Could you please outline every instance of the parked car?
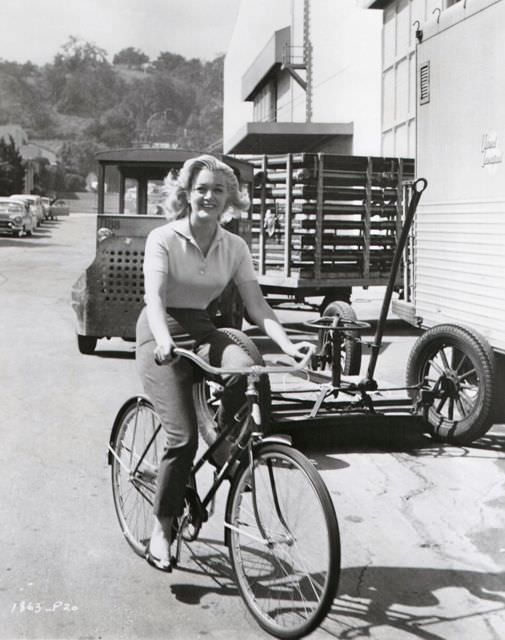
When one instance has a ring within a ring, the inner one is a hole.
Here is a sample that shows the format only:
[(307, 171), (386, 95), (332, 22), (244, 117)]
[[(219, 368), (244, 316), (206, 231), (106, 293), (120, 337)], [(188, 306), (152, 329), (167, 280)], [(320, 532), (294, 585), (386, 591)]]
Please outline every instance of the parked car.
[(19, 200), (15, 200), (9, 197), (0, 197), (0, 230), (11, 234), (20, 237), (25, 233), (31, 236), (36, 225), (36, 221), (29, 206), (26, 202)]
[(61, 199), (57, 199), (56, 201), (51, 204), (50, 211), (51, 219), (56, 219), (60, 216), (65, 216), (69, 215), (70, 209), (66, 201)]
[(41, 196), (41, 202), (43, 210), (44, 218), (45, 220), (49, 220), (51, 217), (51, 200), (49, 197)]
[(40, 226), (41, 223), (44, 217), (43, 207), (41, 201), (41, 197), (37, 195), (25, 194), (14, 194), (9, 197), (17, 200), (22, 200), (28, 202), (31, 208), (33, 213), (36, 220), (36, 226)]

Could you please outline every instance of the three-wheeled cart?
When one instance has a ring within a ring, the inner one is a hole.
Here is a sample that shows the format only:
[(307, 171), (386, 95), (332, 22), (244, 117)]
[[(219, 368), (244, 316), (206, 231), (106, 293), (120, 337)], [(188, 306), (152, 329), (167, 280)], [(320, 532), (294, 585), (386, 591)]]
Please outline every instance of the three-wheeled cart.
[[(468, 444), (485, 434), (493, 422), (492, 408), (496, 398), (493, 382), (494, 366), (492, 352), (469, 330), (458, 325), (440, 325), (420, 336), (414, 344), (407, 362), (407, 380), (405, 385), (396, 387), (382, 386), (374, 377), (389, 310), (409, 233), (418, 202), (427, 185), (426, 179), (421, 178), (406, 185), (409, 196), (404, 222), (399, 233), (373, 341), (370, 345), (370, 357), (366, 371), (362, 377), (345, 375), (345, 362), (342, 358), (342, 350), (346, 341), (352, 340), (359, 343), (361, 333), (371, 325), (337, 312), (331, 315), (324, 314), (305, 323), (318, 334), (318, 343), (309, 370), (304, 373), (308, 384), (292, 388), (282, 383), (270, 394), (264, 394), (271, 399), (270, 428), (275, 432), (292, 429), (294, 422), (299, 426), (334, 425), (337, 417), (353, 414), (379, 417), (398, 413), (416, 415), (423, 417), (426, 429), (436, 439), (455, 444)], [(207, 404), (208, 419), (202, 433), (213, 428), (213, 398), (219, 397), (212, 393)]]

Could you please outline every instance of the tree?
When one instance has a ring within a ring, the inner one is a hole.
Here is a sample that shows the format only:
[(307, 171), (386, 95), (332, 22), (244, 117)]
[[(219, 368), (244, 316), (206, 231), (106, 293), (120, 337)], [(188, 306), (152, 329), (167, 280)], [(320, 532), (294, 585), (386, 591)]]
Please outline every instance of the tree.
[(108, 63), (107, 58), (107, 51), (94, 44), (71, 35), (66, 43), (61, 46), (61, 52), (56, 55), (54, 61), (54, 66), (61, 66), (65, 67), (66, 71), (72, 72), (84, 68), (97, 67)]
[(16, 148), (13, 138), (9, 135), (9, 143), (2, 138), (0, 141), (0, 194), (5, 195), (9, 195), (13, 193), (22, 193), (24, 186), (24, 174), (25, 174), (23, 161), (21, 156)]
[(124, 83), (107, 60), (107, 51), (91, 43), (80, 40), (74, 36), (70, 36), (68, 42), (63, 45), (60, 52), (55, 56), (53, 64), (46, 67), (45, 76), (47, 91), (51, 101), (60, 113), (85, 117), (95, 117), (104, 110), (108, 109), (121, 100), (121, 96), (124, 88)]
[(113, 61), (113, 65), (126, 65), (130, 68), (140, 68), (144, 64), (149, 63), (149, 57), (144, 53), (138, 49), (130, 46), (121, 50), (114, 56)]
[(61, 147), (58, 155), (61, 162), (68, 174), (74, 174), (79, 176), (84, 180), (87, 175), (92, 171), (96, 171), (96, 153), (100, 151), (104, 150), (104, 146), (93, 141), (81, 140), (75, 141), (66, 141)]

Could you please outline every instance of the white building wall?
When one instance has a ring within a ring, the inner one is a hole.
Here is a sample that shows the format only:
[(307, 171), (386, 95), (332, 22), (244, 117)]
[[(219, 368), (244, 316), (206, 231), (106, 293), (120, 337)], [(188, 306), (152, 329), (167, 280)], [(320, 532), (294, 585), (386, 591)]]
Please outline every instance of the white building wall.
[(253, 62), (258, 54), (265, 46), (276, 31), (290, 25), (292, 17), (292, 0), (242, 0), (232, 37), (224, 60), (224, 94), (223, 117), (223, 139), (226, 143), (245, 123), (253, 120), (253, 103), (242, 101), (242, 77)]
[(382, 16), (380, 11), (368, 11), (358, 8), (353, 0), (311, 0), (311, 31), (314, 48), (313, 59), (313, 122), (354, 122), (353, 153), (357, 155), (379, 155), (381, 132), (380, 108), (381, 84), (381, 38)]
[[(359, 0), (310, 0), (310, 32), (313, 48), (313, 75), (312, 122), (354, 122), (354, 153), (358, 155), (379, 154), (381, 135), (381, 41), (382, 12), (362, 9), (357, 6)], [(235, 29), (225, 58), (224, 75), (224, 121), (223, 132), (224, 146), (245, 123), (253, 120), (252, 103), (243, 102), (241, 95), (242, 77), (253, 61), (277, 30), (292, 25), (292, 45), (303, 45), (303, 0), (242, 0)], [(306, 93), (295, 81), (283, 78), (279, 89), (277, 105), (277, 121), (282, 122), (306, 122)]]
[(432, 12), (437, 8), (444, 6), (444, 0), (392, 0), (383, 10), (382, 65), (382, 154), (406, 157), (414, 157), (416, 144), (415, 127), (416, 69), (416, 29), (432, 17)]

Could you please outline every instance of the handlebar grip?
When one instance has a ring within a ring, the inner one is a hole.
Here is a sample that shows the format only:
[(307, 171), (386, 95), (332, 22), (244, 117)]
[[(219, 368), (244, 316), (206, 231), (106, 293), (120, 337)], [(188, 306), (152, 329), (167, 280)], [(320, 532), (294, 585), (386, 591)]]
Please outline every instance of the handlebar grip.
[(156, 365), (161, 366), (168, 364), (173, 361), (176, 357), (176, 348), (174, 344), (171, 348), (170, 353), (170, 358), (167, 362), (159, 358), (159, 357), (155, 352), (154, 355), (154, 360), (156, 364)]

